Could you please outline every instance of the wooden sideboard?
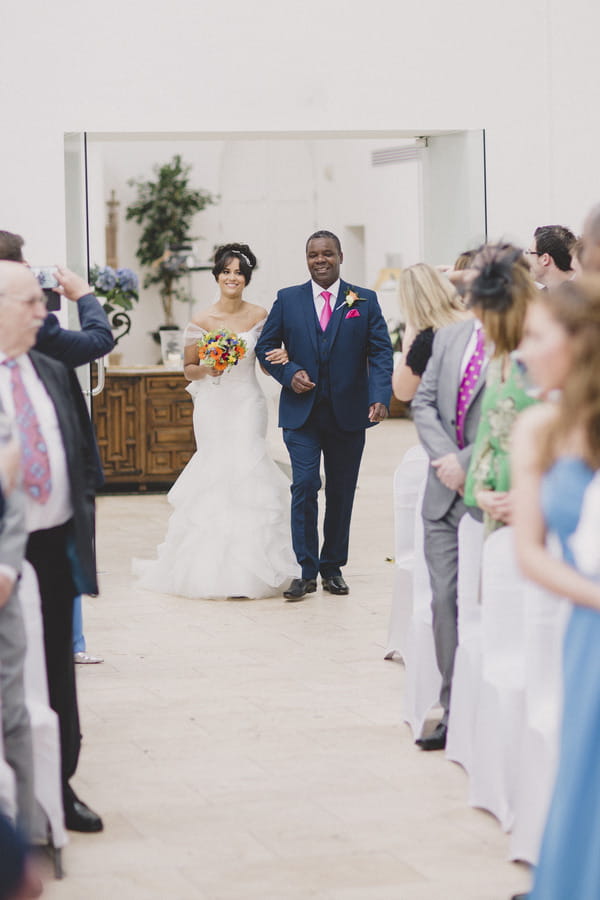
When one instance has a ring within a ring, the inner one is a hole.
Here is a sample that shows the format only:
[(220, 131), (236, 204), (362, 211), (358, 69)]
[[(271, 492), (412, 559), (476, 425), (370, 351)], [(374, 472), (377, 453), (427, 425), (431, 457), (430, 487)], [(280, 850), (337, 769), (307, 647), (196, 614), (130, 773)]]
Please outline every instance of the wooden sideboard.
[(93, 401), (92, 414), (106, 480), (106, 487), (132, 487), (142, 491), (153, 486), (172, 484), (195, 451), (192, 420), (193, 408), (192, 399), (185, 389), (188, 383), (181, 372), (158, 365), (145, 367), (111, 367), (107, 369), (104, 389)]

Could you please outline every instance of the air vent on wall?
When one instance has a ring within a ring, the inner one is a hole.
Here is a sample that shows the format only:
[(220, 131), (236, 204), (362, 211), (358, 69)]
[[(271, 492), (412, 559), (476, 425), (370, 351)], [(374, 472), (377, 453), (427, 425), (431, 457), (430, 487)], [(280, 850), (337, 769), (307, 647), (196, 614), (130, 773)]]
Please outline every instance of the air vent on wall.
[(422, 151), (426, 146), (425, 142), (406, 146), (393, 147), (372, 151), (372, 166), (378, 166), (397, 164), (409, 160), (415, 160), (419, 158)]

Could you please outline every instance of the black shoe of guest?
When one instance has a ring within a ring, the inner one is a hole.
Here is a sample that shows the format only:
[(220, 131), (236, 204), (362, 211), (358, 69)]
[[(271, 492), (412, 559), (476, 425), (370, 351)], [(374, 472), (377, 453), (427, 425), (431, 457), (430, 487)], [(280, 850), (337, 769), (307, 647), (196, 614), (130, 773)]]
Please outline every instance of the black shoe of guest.
[(287, 602), (294, 602), (302, 600), (306, 594), (315, 592), (317, 586), (316, 579), (311, 579), (295, 578), (292, 581), (288, 589), (282, 593)]
[(530, 893), (519, 893), (521, 894), (513, 895), (511, 899), (512, 900), (526, 900), (530, 897)]
[(415, 742), (423, 751), (431, 751), (444, 749), (446, 745), (447, 733), (447, 725), (440, 722), (430, 736), (418, 738)]
[(341, 575), (328, 577), (322, 576), (322, 585), (323, 589), (335, 595), (345, 595), (349, 594), (349, 587)]
[(68, 830), (86, 833), (96, 833), (103, 831), (103, 823), (100, 817), (76, 796), (73, 791), (69, 788), (63, 799), (65, 821), (65, 825)]

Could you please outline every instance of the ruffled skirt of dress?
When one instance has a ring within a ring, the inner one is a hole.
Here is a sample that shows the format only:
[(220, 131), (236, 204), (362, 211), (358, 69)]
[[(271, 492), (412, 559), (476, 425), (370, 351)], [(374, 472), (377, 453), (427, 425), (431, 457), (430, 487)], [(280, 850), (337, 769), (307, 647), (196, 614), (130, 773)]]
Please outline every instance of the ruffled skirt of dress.
[(265, 441), (266, 423), (266, 404), (256, 380), (235, 381), (228, 372), (217, 387), (206, 379), (197, 391), (194, 412), (194, 426), (198, 449), (170, 491), (168, 498), (174, 509), (169, 521), (165, 540), (157, 549), (158, 558), (154, 561), (134, 560), (134, 573), (140, 576), (139, 586), (155, 591), (197, 598), (247, 597), (262, 598), (279, 594), (299, 572), (291, 547), (289, 481), (268, 454)]

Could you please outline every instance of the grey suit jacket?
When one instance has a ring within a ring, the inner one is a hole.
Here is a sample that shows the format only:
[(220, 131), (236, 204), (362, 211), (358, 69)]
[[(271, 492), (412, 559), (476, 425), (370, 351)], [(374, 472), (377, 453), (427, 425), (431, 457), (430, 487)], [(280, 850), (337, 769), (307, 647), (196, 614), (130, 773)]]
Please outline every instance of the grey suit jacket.
[[(473, 321), (469, 320), (440, 329), (435, 335), (432, 354), (417, 392), (411, 406), (411, 410), (420, 440), (430, 459), (435, 459), (450, 453), (455, 453), (465, 473), (468, 468), (479, 421), (482, 392), (485, 381), (485, 369), (482, 370), (467, 410), (464, 430), (466, 447), (459, 449), (456, 438), (456, 403), (462, 375), (461, 363), (474, 326)], [(443, 518), (457, 497), (456, 493), (441, 483), (434, 469), (430, 466), (423, 504), (423, 516), (434, 521)]]
[[(25, 500), (20, 484), (5, 498), (5, 504), (0, 533), (0, 563), (11, 566), (18, 574), (20, 573), (25, 552), (25, 546), (27, 538), (27, 533), (25, 529)], [(11, 428), (9, 420), (0, 406), (0, 440), (4, 441), (11, 436)]]

